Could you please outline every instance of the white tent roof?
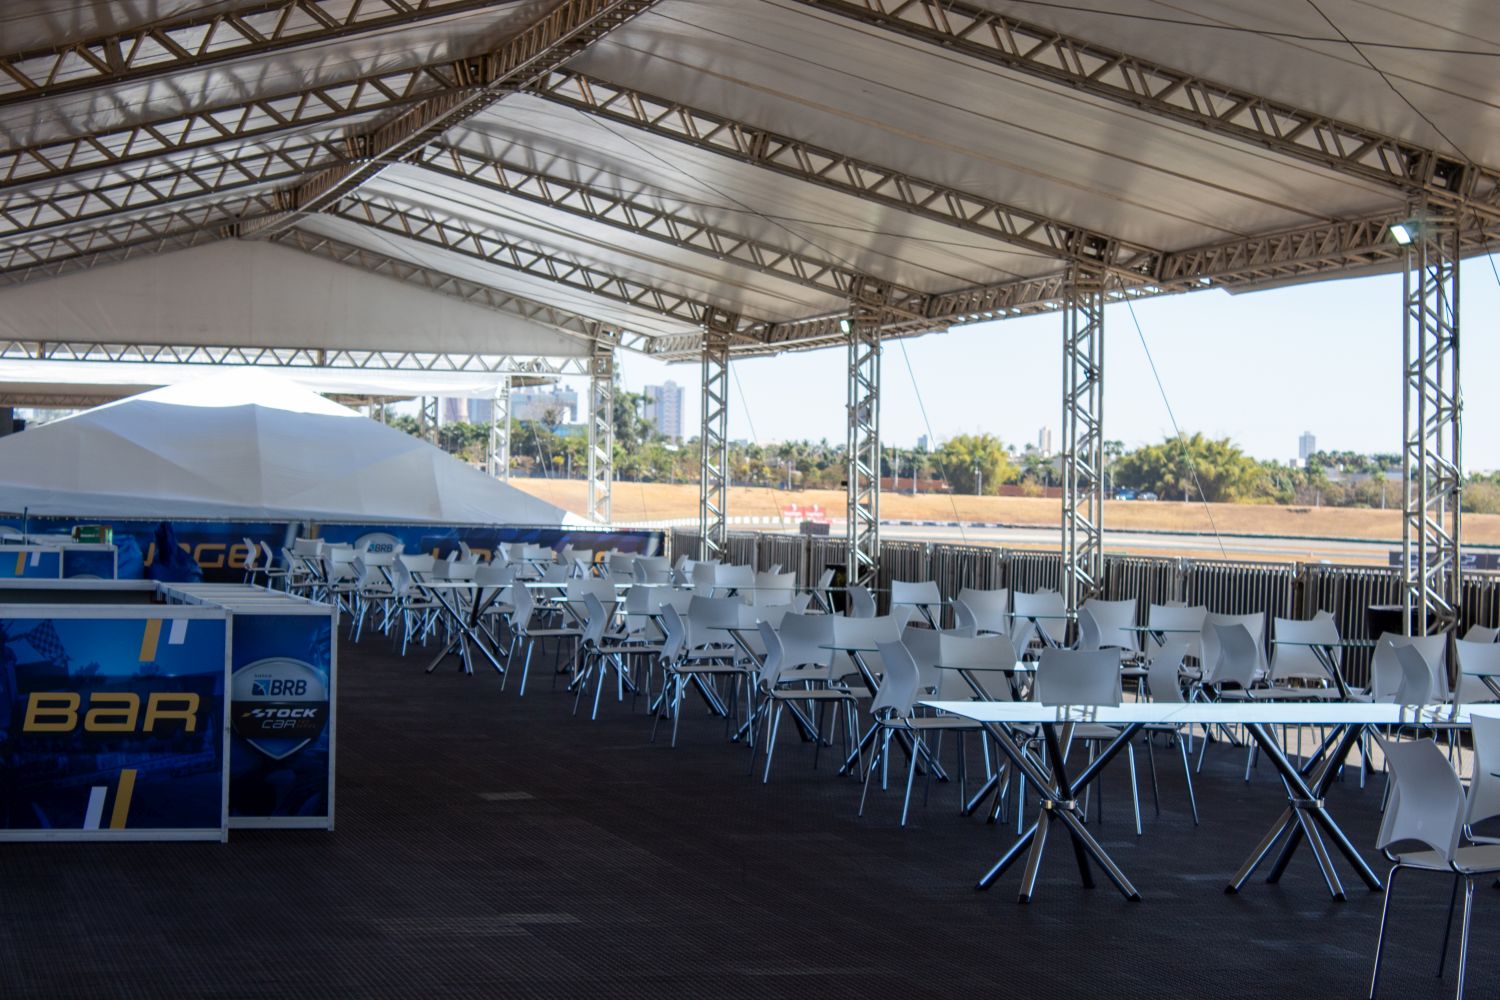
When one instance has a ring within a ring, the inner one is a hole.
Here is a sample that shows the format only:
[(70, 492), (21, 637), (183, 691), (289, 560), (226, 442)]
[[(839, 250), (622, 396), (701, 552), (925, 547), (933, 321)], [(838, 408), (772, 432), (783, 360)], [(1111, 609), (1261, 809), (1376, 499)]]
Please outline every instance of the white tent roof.
[(91, 517), (140, 517), (300, 519), (405, 523), (561, 524), (574, 516), (489, 477), (423, 441), (370, 420), (297, 385), (255, 370), (237, 370), (158, 389), (0, 439), (0, 510)]

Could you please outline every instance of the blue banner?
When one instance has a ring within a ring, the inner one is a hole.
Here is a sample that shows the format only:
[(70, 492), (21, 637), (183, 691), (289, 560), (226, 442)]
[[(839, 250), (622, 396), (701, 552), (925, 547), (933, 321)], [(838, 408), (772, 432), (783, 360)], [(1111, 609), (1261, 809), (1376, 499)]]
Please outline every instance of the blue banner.
[(30, 578), (35, 579), (59, 579), (61, 575), (61, 557), (58, 549), (48, 546), (0, 545), (0, 579)]
[(225, 745), (226, 621), (222, 615), (197, 609), (68, 609), (33, 618), (39, 611), (11, 605), (0, 619), (0, 839), (221, 837), (225, 828)]
[(232, 643), (230, 786), (230, 819), (266, 820), (234, 825), (332, 827), (334, 664), (332, 614), (261, 614), (237, 608), (233, 616)]

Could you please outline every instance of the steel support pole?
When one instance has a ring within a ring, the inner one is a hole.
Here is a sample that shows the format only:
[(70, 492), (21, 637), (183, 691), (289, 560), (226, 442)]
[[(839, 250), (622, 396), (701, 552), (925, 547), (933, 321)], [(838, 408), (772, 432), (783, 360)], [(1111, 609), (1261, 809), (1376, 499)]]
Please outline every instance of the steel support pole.
[(507, 483), (510, 479), (510, 398), (511, 378), (503, 375), (496, 387), (492, 402), (487, 455), (487, 470), (490, 476), (502, 479)]
[(1413, 204), (1404, 286), (1403, 473), (1407, 485), (1403, 531), (1405, 631), (1419, 635), (1447, 632), (1457, 625), (1461, 595), (1461, 413), (1459, 313), (1459, 235), (1456, 217), (1446, 207), (1420, 201)]
[(419, 398), (420, 409), (419, 414), (419, 433), (422, 438), (435, 446), (439, 445), (439, 407), (438, 398), (424, 396)]
[(879, 568), (880, 422), (881, 329), (889, 301), (890, 287), (862, 277), (853, 288), (848, 326), (846, 481), (847, 495), (847, 583), (873, 585)]
[(612, 345), (596, 344), (591, 361), (588, 414), (589, 440), (588, 474), (589, 486), (589, 519), (595, 523), (606, 524), (612, 520), (611, 499), (613, 477), (614, 395), (614, 351)]
[(1101, 591), (1103, 582), (1102, 522), (1103, 500), (1103, 427), (1104, 271), (1076, 263), (1070, 267), (1063, 316), (1062, 503), (1062, 588), (1067, 610), (1074, 610)]
[(722, 559), (727, 536), (728, 438), (729, 348), (739, 317), (713, 309), (706, 324), (701, 364), (702, 398), (700, 433), (700, 500), (699, 515), (700, 559)]

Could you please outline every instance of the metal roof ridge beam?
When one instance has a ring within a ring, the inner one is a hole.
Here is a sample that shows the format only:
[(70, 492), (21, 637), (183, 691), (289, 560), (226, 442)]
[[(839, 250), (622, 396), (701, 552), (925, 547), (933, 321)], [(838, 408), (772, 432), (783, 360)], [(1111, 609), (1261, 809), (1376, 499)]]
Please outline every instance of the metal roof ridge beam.
[(374, 229), (535, 277), (696, 326), (702, 326), (709, 311), (718, 306), (565, 256), (528, 240), (513, 239), (496, 230), (459, 219), (444, 217), (429, 209), (404, 203), (385, 194), (377, 201), (357, 194), (344, 198), (329, 211), (331, 215)]
[(155, 21), (120, 31), (31, 50), (0, 55), (0, 89), (8, 84), (20, 89), (0, 91), (0, 106), (129, 83), (245, 58), (255, 57), (503, 6), (505, 0), (366, 0), (352, 5), (345, 0), (269, 0), (250, 8)]
[(1467, 162), (1461, 154), (1447, 154), (1370, 129), (1222, 84), (960, 0), (794, 0), (804, 6), (848, 18), (975, 59), (1340, 172), (1412, 193), (1423, 192), (1448, 204), (1465, 205), (1500, 218), (1500, 171)]
[[(676, 247), (845, 298), (861, 273), (848, 265), (811, 253), (791, 250), (702, 222), (675, 209), (534, 170), (449, 143), (435, 143), (418, 155), (417, 163), (427, 170), (600, 223)], [(898, 289), (897, 303), (908, 312), (921, 312), (927, 296), (918, 290), (892, 285)]]
[(488, 54), (458, 61), (463, 88), (432, 95), (367, 131), (347, 137), (351, 160), (331, 166), (284, 193), (287, 215), (262, 222), (246, 236), (282, 230), (304, 214), (319, 211), (362, 185), (391, 163), (415, 153), (453, 125), (481, 111), (506, 93), (524, 86), (588, 48), (593, 43), (654, 5), (658, 0), (562, 0)]
[(1160, 252), (932, 181), (907, 174), (740, 121), (574, 71), (560, 70), (549, 73), (537, 87), (537, 94), (556, 103), (781, 174), (982, 235), (1050, 258), (1080, 260), (1103, 267), (1122, 281), (1150, 281)]

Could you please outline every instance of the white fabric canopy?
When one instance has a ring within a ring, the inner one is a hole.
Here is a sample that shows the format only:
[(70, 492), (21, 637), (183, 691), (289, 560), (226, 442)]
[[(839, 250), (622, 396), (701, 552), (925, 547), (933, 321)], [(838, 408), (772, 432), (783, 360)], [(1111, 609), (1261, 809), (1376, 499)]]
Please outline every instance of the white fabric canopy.
[(0, 511), (107, 518), (154, 517), (351, 521), (553, 525), (578, 521), (575, 516), (487, 476), (417, 438), (378, 423), (292, 383), (253, 369), (239, 369), (155, 390), (0, 439)]

